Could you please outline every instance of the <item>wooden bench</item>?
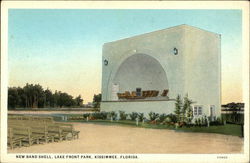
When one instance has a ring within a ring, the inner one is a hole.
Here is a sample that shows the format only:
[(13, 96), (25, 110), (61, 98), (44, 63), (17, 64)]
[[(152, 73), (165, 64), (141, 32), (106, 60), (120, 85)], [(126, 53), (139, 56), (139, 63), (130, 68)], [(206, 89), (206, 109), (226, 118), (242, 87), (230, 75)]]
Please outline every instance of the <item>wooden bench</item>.
[(73, 126), (72, 124), (60, 123), (54, 123), (54, 124), (50, 126), (53, 126), (54, 128), (58, 128), (55, 130), (59, 131), (59, 135), (62, 140), (66, 140), (71, 139), (71, 137), (74, 139), (79, 138), (79, 135), (80, 131), (76, 131)]
[(21, 146), (31, 146), (34, 142), (38, 143), (38, 139), (35, 139), (37, 138), (33, 136), (32, 138), (31, 133), (31, 131), (29, 127), (26, 127), (14, 125), (12, 124), (13, 125), (9, 125), (9, 128), (11, 132), (9, 136), (8, 134), (9, 140), (9, 144), (13, 144), (13, 140), (20, 139), (20, 142), (19, 142)]
[(53, 135), (49, 135), (47, 129), (47, 127), (45, 123), (40, 123), (36, 122), (30, 123), (26, 121), (22, 121), (18, 122), (14, 121), (11, 121), (8, 123), (9, 127), (15, 127), (15, 129), (20, 128), (25, 128), (25, 126), (27, 126), (31, 129), (30, 130), (31, 139), (36, 139), (36, 143), (39, 144), (37, 143), (43, 142), (48, 143), (49, 141), (53, 142), (54, 140), (54, 139)]
[(22, 145), (22, 139), (26, 138), (24, 137), (26, 136), (16, 135), (14, 136), (13, 132), (13, 128), (8, 128), (8, 134), (7, 141), (7, 145), (12, 149), (18, 146), (21, 147)]
[(47, 143), (50, 142), (66, 140), (79, 138), (79, 131), (75, 131), (73, 126), (72, 124), (60, 123), (55, 123), (52, 117), (48, 117), (28, 116), (9, 116), (8, 119), (8, 146), (13, 149), (14, 147), (19, 146), (30, 146), (35, 143), (39, 144), (43, 142)]

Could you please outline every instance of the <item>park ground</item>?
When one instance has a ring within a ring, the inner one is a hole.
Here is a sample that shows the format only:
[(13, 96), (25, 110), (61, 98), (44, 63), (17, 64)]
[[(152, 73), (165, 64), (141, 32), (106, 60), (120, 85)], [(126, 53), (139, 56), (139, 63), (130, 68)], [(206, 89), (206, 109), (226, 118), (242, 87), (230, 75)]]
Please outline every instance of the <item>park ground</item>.
[(244, 139), (238, 136), (227, 135), (212, 133), (185, 132), (176, 130), (143, 128), (133, 126), (119, 125), (108, 125), (88, 123), (73, 123), (76, 130), (80, 130), (80, 138), (75, 140), (58, 142), (52, 143), (35, 145), (28, 147), (16, 148), (12, 150), (8, 150), (9, 153), (122, 153), (163, 154), (201, 154), (224, 153), (243, 153), (243, 149)]

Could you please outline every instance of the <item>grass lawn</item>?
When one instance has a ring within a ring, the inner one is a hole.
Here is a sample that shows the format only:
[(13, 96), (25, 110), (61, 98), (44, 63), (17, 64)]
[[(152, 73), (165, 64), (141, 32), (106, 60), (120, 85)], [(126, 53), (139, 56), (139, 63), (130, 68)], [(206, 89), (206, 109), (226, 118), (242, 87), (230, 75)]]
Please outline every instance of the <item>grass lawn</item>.
[(189, 127), (191, 128), (184, 127), (177, 130), (179, 130), (187, 132), (198, 132), (211, 133), (215, 133), (228, 135), (239, 136), (241, 137), (242, 134), (241, 127), (240, 125), (232, 124), (227, 124), (225, 125), (216, 126), (204, 127)]
[(241, 127), (240, 125), (232, 124), (221, 125), (217, 126), (203, 127), (185, 127), (177, 128), (176, 130), (175, 126), (171, 125), (152, 124), (148, 123), (141, 123), (141, 122), (136, 126), (136, 125), (135, 121), (125, 120), (115, 121), (111, 122), (110, 120), (92, 120), (88, 121), (70, 121), (73, 122), (78, 122), (94, 124), (107, 125), (118, 125), (139, 127), (145, 128), (162, 129), (170, 129), (174, 130), (178, 132), (194, 132), (211, 133), (215, 133), (227, 135), (240, 136), (242, 135), (241, 131)]

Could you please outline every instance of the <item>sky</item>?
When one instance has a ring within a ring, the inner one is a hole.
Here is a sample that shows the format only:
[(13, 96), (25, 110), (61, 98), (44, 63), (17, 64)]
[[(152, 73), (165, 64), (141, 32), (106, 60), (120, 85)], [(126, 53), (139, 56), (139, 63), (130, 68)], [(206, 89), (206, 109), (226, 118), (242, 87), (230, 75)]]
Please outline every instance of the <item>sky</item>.
[(177, 25), (186, 24), (220, 34), (222, 39), (221, 41), (222, 99), (222, 103), (235, 102), (242, 102), (242, 14), (241, 10), (149, 10), (139, 9), (121, 10), (95, 9), (91, 10), (81, 9), (10, 9), (8, 19), (8, 86), (23, 86), (27, 83), (34, 84), (38, 83), (46, 89), (47, 87), (53, 91), (58, 90), (69, 93), (74, 96), (80, 95), (84, 98), (84, 103), (91, 102), (94, 94), (101, 93), (101, 78), (102, 46), (105, 42), (109, 42), (141, 34), (163, 29)]

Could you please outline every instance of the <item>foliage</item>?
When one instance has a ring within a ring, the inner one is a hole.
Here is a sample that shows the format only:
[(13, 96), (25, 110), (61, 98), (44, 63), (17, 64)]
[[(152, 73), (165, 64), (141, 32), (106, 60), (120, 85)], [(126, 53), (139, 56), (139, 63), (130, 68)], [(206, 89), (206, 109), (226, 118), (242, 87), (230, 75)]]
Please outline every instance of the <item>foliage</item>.
[(137, 112), (133, 112), (129, 114), (131, 120), (134, 121), (135, 121), (138, 116), (138, 113)]
[(208, 124), (208, 119), (205, 115), (204, 122), (204, 126), (207, 126)]
[(172, 122), (170, 117), (167, 116), (163, 122), (167, 124), (170, 124)]
[(195, 121), (195, 125), (198, 126), (198, 118), (196, 118)]
[(106, 112), (96, 112), (91, 114), (90, 113), (90, 117), (93, 119), (95, 119), (106, 120), (108, 116), (108, 113)]
[(75, 98), (76, 106), (82, 106), (83, 104), (83, 98), (82, 100), (81, 95), (80, 95)]
[[(208, 126), (208, 117), (204, 116), (196, 118), (195, 119), (195, 126), (201, 126), (199, 127), (204, 126)], [(210, 124), (212, 123), (211, 121)]]
[(19, 105), (17, 104), (19, 104), (21, 99), (20, 98), (18, 94), (18, 92), (16, 88), (9, 88), (8, 93), (8, 104), (9, 108), (17, 108), (15, 107)]
[(212, 126), (217, 125), (224, 125), (223, 119), (219, 117), (217, 117), (214, 121), (210, 122), (211, 127)]
[(141, 123), (144, 119), (145, 121), (144, 113), (138, 113), (138, 118)]
[(241, 113), (232, 112), (234, 113), (229, 114), (231, 113), (223, 114), (222, 113), (222, 118), (227, 122), (225, 123), (240, 124), (244, 124), (244, 114), (239, 114)]
[(201, 126), (201, 120), (202, 119), (198, 118), (198, 126), (202, 127)]
[(93, 104), (94, 108), (100, 108), (100, 104), (102, 96), (101, 94), (96, 95), (96, 93), (93, 98)]
[(174, 112), (177, 118), (177, 122), (180, 122), (181, 121), (182, 107), (182, 102), (181, 97), (179, 94), (176, 99), (175, 107), (175, 111)]
[(83, 116), (85, 119), (90, 116), (90, 113), (87, 113), (83, 114)]
[(73, 96), (70, 95), (64, 92), (60, 92), (55, 91), (55, 93), (52, 93), (52, 91), (48, 89), (44, 90), (41, 85), (37, 84), (33, 85), (34, 84), (29, 84), (27, 83), (23, 88), (19, 87), (9, 87), (8, 90), (8, 108), (18, 108), (16, 107), (23, 108), (34, 108), (55, 107), (64, 107), (81, 106), (83, 101), (83, 100), (80, 95), (74, 99)]
[(177, 122), (177, 118), (176, 115), (175, 115), (171, 113), (172, 114), (169, 114), (165, 117), (168, 118), (170, 122), (176, 123)]
[(128, 114), (125, 113), (125, 111), (119, 111), (119, 114), (120, 120), (126, 120), (128, 115)]
[(192, 121), (193, 117), (193, 112), (191, 104), (193, 104), (193, 101), (188, 98), (188, 96), (187, 94), (184, 98), (183, 112), (185, 112), (185, 114), (186, 118), (184, 119), (189, 125)]
[(151, 112), (147, 115), (149, 115), (150, 121), (154, 121), (158, 119), (157, 118), (159, 117), (159, 114), (154, 112)]
[(117, 117), (117, 113), (113, 111), (109, 112), (108, 111), (108, 115), (107, 118), (110, 119), (112, 118), (114, 121)]
[(162, 122), (166, 119), (167, 115), (164, 113), (162, 114), (160, 114), (159, 117), (159, 121)]

